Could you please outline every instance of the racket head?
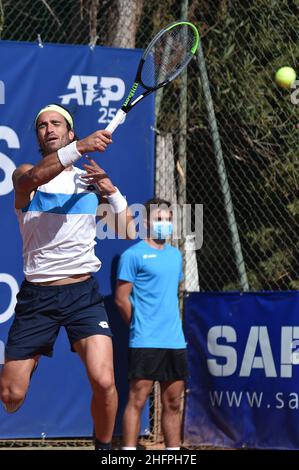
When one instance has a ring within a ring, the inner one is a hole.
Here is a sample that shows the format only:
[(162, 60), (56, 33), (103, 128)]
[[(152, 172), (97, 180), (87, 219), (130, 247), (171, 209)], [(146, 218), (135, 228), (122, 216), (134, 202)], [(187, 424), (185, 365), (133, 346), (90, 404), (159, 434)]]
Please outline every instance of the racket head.
[(199, 44), (199, 34), (197, 29), (192, 23), (185, 21), (177, 21), (168, 25), (155, 36), (144, 52), (137, 74), (136, 80), (146, 89), (151, 90), (155, 90), (175, 79), (188, 64), (195, 54)]

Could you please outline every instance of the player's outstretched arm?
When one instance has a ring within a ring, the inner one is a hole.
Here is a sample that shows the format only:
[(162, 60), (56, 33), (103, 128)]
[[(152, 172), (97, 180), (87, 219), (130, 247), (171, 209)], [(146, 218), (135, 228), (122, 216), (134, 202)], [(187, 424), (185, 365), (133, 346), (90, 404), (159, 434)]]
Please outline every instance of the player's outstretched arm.
[(39, 186), (47, 183), (63, 171), (66, 167), (75, 163), (84, 153), (91, 152), (104, 152), (108, 146), (112, 141), (110, 132), (105, 130), (97, 131), (83, 139), (73, 142), (46, 156), (38, 163), (28, 169), (28, 165), (23, 165), (14, 172), (13, 177), (14, 188), (17, 193), (29, 194)]

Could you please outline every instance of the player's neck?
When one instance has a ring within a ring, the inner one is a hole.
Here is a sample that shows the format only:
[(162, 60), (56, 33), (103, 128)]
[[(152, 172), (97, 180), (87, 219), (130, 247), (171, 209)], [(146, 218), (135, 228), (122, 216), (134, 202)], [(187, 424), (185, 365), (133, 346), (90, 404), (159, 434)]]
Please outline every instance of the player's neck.
[(164, 249), (165, 244), (165, 240), (163, 238), (163, 240), (147, 238), (144, 241), (152, 247), (160, 250)]

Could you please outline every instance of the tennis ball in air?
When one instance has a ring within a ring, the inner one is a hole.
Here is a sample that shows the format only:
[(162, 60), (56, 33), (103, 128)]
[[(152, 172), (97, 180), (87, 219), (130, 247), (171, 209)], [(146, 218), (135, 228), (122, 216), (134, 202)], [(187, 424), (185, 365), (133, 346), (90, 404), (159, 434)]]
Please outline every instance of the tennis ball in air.
[(277, 85), (282, 88), (290, 88), (296, 79), (296, 73), (294, 69), (291, 67), (285, 66), (283, 67), (282, 67), (278, 70), (277, 71), (275, 75), (275, 80)]

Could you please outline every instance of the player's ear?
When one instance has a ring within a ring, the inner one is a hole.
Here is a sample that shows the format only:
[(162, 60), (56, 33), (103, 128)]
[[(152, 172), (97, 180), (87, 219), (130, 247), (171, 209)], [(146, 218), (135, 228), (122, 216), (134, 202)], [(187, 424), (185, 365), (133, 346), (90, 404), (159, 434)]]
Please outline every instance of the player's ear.
[(71, 142), (72, 142), (75, 136), (75, 134), (73, 130), (69, 130), (69, 138)]

